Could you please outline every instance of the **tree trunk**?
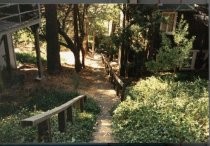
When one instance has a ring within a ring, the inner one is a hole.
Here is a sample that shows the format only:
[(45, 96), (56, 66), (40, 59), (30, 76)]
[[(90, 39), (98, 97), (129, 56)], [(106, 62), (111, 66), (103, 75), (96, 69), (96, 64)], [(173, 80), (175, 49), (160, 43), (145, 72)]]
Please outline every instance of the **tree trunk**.
[(85, 46), (84, 47), (86, 52), (90, 51), (89, 50), (88, 45), (88, 18), (86, 18), (85, 23), (85, 36), (84, 40)]
[(58, 31), (57, 14), (57, 5), (52, 4), (49, 4), (45, 5), (46, 25), (46, 32), (47, 50), (47, 67), (48, 73), (52, 74), (57, 73), (59, 73), (61, 69), (60, 56), (59, 51), (60, 53), (60, 47), (58, 39)]
[(85, 45), (85, 42), (87, 34), (86, 35), (87, 30), (86, 26), (87, 12), (88, 6), (87, 4), (83, 4), (83, 8), (81, 12), (79, 10), (78, 12), (79, 28), (80, 35), (79, 44), (79, 48), (81, 49), (82, 57), (82, 67), (85, 68), (85, 63), (86, 49), (87, 49)]
[(92, 56), (94, 56), (95, 50), (95, 32), (94, 30), (93, 35), (92, 48)]
[(40, 42), (39, 37), (39, 30), (38, 32), (39, 28), (39, 25), (37, 24), (32, 26), (31, 25), (31, 29), (33, 33), (35, 42), (36, 57), (36, 59), (38, 70), (38, 77), (37, 79), (41, 80), (43, 76), (42, 64), (41, 60), (40, 49), (39, 40)]
[(122, 46), (120, 48), (121, 53), (120, 54), (120, 76), (121, 76), (125, 77), (126, 73), (126, 70), (125, 57), (126, 54), (125, 53), (126, 46), (125, 37), (125, 29), (126, 15), (126, 4), (123, 4), (123, 35), (122, 33), (123, 37)]
[(80, 52), (79, 43), (78, 28), (78, 10), (79, 12), (78, 7), (78, 5), (76, 4), (74, 4), (73, 11), (73, 17), (74, 33), (74, 39), (75, 53), (74, 52), (75, 60), (75, 68), (76, 72), (80, 72), (81, 71), (81, 67), (83, 66), (81, 66), (80, 57)]

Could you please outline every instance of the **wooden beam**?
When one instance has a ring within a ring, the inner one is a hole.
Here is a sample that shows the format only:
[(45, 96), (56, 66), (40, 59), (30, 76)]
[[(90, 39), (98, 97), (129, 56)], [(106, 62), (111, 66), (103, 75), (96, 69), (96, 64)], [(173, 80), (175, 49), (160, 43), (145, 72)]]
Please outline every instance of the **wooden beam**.
[(67, 110), (67, 121), (70, 121), (73, 125), (74, 120), (73, 122), (73, 107), (71, 105)]
[(47, 120), (46, 120), (38, 124), (38, 141), (40, 142), (44, 142), (42, 141), (47, 142), (51, 142), (52, 141), (51, 136), (50, 120), (51, 119), (49, 119)]
[(8, 23), (9, 27), (7, 29), (1, 30), (0, 31), (0, 35), (3, 35), (8, 33), (12, 33), (23, 28), (25, 28), (33, 25), (38, 24), (40, 23), (41, 19), (35, 19), (37, 20), (33, 20), (22, 23), (17, 23), (9, 25)]
[(83, 112), (84, 110), (84, 98), (80, 99), (80, 111)]
[(34, 126), (50, 118), (50, 117), (63, 111), (66, 110), (76, 102), (83, 98), (85, 98), (85, 95), (81, 95), (81, 96), (76, 97), (73, 99), (65, 103), (60, 106), (53, 109), (37, 115), (27, 118), (21, 121), (21, 125), (24, 126)]
[(58, 121), (59, 131), (61, 132), (65, 132), (66, 131), (66, 127), (67, 123), (66, 124), (67, 120), (67, 111), (65, 110), (61, 112), (58, 114)]

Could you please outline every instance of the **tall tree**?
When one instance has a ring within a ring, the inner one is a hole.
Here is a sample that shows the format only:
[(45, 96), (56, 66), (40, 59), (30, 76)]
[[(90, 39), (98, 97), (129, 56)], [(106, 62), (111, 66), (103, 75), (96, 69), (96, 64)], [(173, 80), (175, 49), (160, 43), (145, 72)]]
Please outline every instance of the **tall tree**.
[[(75, 59), (75, 69), (78, 73), (82, 68), (85, 68), (85, 56), (88, 46), (88, 33), (87, 29), (88, 29), (87, 11), (89, 6), (88, 4), (84, 4), (78, 5), (74, 4), (76, 5), (59, 5), (60, 9), (61, 9), (61, 17), (58, 22), (59, 22), (60, 26), (59, 29), (59, 33), (62, 37), (64, 40), (63, 42), (61, 39), (60, 44), (68, 48), (73, 52)], [(82, 54), (82, 62), (81, 64), (80, 57), (80, 50)], [(73, 30), (71, 30), (70, 31), (69, 26), (73, 26)], [(71, 31), (73, 31), (73, 37), (72, 35)], [(64, 9), (66, 11), (62, 12)], [(69, 19), (69, 18), (73, 18), (74, 19)]]
[(46, 32), (47, 50), (47, 68), (48, 72), (52, 74), (57, 73), (59, 73), (61, 69), (60, 56), (59, 51), (60, 53), (60, 47), (58, 39), (58, 31), (57, 14), (57, 5), (51, 4), (47, 4), (46, 6), (45, 4), (45, 8), (46, 24)]
[(78, 30), (79, 32), (78, 23), (79, 20), (78, 15), (79, 11), (78, 6), (77, 4), (74, 4), (73, 9), (73, 16), (74, 32), (74, 42), (75, 50), (74, 54), (75, 58), (75, 69), (78, 73), (80, 71), (82, 66), (81, 67), (80, 56), (80, 51), (81, 47), (80, 49), (81, 45), (79, 36), (78, 32), (79, 34)]
[(123, 28), (122, 37), (122, 44), (120, 50), (120, 54), (119, 52), (120, 56), (120, 66), (119, 64), (120, 70), (120, 76), (121, 76), (125, 77), (126, 73), (126, 69), (127, 59), (126, 54), (127, 56), (126, 50), (127, 50), (126, 46), (127, 48), (125, 37), (126, 39), (126, 32), (125, 34), (126, 28), (125, 29), (126, 25), (126, 14), (127, 8), (126, 4), (123, 4), (123, 10), (122, 8), (123, 13), (123, 17), (122, 30)]
[(80, 10), (78, 10), (78, 16), (79, 32), (79, 37), (80, 35), (78, 45), (80, 47), (82, 54), (82, 67), (85, 68), (85, 58), (88, 47), (88, 30), (87, 32), (88, 27), (87, 24), (88, 26), (87, 14), (89, 5), (87, 4), (83, 4), (80, 6)]

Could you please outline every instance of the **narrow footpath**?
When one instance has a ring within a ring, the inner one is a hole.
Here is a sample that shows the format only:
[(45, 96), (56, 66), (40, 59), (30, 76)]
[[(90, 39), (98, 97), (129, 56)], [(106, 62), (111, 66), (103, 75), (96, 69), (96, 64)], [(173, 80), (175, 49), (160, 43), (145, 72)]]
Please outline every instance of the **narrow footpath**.
[[(112, 117), (111, 118), (110, 112), (113, 107), (114, 106), (120, 102), (120, 100), (116, 95), (116, 93), (111, 83), (109, 83), (104, 67), (104, 64), (102, 63), (101, 56), (97, 54), (95, 54), (93, 58), (89, 57), (87, 57), (86, 62), (86, 68), (81, 74), (80, 79), (79, 79), (82, 84), (79, 84), (78, 89), (80, 93), (93, 97), (97, 102), (101, 108), (101, 112), (97, 119), (97, 122), (95, 127), (95, 131), (93, 134), (93, 139), (90, 143), (114, 143), (118, 142), (114, 140), (112, 133), (111, 125), (111, 121)], [(85, 74), (85, 78), (81, 78), (84, 76), (82, 74)]]

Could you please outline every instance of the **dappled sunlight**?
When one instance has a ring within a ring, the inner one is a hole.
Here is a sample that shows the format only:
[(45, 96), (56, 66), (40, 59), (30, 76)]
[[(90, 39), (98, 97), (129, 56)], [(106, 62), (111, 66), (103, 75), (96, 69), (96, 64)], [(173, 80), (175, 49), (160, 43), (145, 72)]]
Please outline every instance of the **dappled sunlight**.
[[(86, 67), (90, 67), (96, 69), (100, 69), (104, 68), (100, 65), (99, 66), (99, 62), (101, 62), (101, 56), (97, 54), (94, 54), (92, 58), (89, 54), (86, 54), (85, 61), (85, 65)], [(61, 63), (62, 64), (74, 65), (75, 64), (75, 60), (74, 55), (71, 51), (62, 51), (61, 53), (60, 51)], [(80, 52), (80, 60), (82, 60), (82, 55)]]
[(73, 65), (75, 62), (74, 56), (72, 52), (70, 51), (66, 51), (64, 52), (63, 50), (61, 53), (60, 51), (61, 63), (62, 64), (66, 64), (64, 63), (71, 65)]

